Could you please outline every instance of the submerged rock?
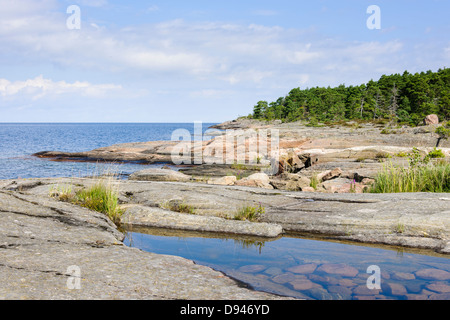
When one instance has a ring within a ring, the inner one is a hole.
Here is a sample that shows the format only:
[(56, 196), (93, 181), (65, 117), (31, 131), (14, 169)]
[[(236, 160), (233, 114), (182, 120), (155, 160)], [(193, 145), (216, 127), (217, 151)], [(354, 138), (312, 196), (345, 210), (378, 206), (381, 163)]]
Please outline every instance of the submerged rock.
[(450, 280), (450, 272), (443, 270), (431, 268), (427, 268), (429, 269), (422, 269), (415, 272), (416, 277), (425, 279), (430, 280)]
[(317, 270), (319, 272), (324, 272), (330, 274), (335, 274), (340, 275), (346, 277), (354, 277), (358, 274), (358, 270), (355, 268), (345, 264), (324, 264), (320, 266), (319, 266)]

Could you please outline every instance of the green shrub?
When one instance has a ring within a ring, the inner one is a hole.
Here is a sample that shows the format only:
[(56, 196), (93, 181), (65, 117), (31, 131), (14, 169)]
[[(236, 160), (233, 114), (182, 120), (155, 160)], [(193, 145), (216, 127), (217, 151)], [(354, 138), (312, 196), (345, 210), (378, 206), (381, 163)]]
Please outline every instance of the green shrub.
[(408, 154), (404, 152), (398, 152), (398, 153), (394, 155), (397, 157), (399, 157), (404, 158), (408, 156)]
[(260, 203), (259, 206), (245, 206), (238, 210), (234, 217), (234, 220), (239, 220), (246, 221), (244, 220), (252, 221), (256, 221), (265, 213), (265, 209)]
[(445, 158), (445, 155), (441, 149), (434, 148), (433, 150), (428, 153), (427, 157), (432, 158)]

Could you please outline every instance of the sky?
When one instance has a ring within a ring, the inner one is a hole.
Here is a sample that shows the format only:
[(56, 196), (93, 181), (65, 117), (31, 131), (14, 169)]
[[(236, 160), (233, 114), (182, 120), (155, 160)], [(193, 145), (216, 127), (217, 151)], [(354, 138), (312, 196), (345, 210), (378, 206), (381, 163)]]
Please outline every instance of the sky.
[[(307, 88), (319, 86), (357, 85), (378, 79), (384, 74), (402, 73), (406, 70), (413, 73), (450, 67), (450, 1), (446, 0), (326, 0), (306, 1), (230, 0), (226, 1), (196, 0), (135, 1), (103, 0), (0, 0), (0, 122), (221, 122), (248, 115), (259, 100), (273, 101), (288, 94), (294, 88)], [(374, 4), (380, 11), (367, 10)]]

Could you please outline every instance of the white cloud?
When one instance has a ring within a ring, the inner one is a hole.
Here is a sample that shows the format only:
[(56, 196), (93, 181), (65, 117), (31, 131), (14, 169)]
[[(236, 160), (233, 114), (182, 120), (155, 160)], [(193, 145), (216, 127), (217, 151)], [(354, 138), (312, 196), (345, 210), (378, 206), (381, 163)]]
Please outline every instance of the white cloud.
[[(222, 81), (229, 85), (253, 83), (258, 86), (279, 87), (284, 80), (287, 87), (298, 83), (299, 74), (321, 74), (329, 70), (334, 72), (350, 70), (367, 70), (382, 63), (395, 66), (396, 62), (390, 55), (401, 51), (402, 45), (398, 42), (379, 42), (357, 43), (329, 40), (310, 29), (285, 29), (278, 26), (268, 26), (256, 24), (243, 25), (235, 23), (211, 21), (207, 22), (187, 22), (181, 19), (172, 20), (154, 24), (140, 25), (129, 25), (118, 30), (99, 25), (96, 21), (92, 21), (80, 30), (68, 30), (65, 26), (66, 15), (39, 11), (27, 13), (28, 19), (24, 19), (19, 13), (4, 17), (0, 24), (0, 33), (7, 36), (0, 38), (0, 46), (12, 55), (22, 56), (34, 63), (44, 62), (67, 68), (78, 68), (110, 74), (122, 74), (125, 80), (137, 77), (168, 79), (189, 79), (190, 84), (194, 81)], [(312, 84), (314, 77), (300, 79), (301, 84)], [(337, 79), (347, 75), (337, 73), (332, 75)], [(99, 0), (98, 4), (106, 4)], [(157, 6), (151, 6), (155, 11)]]
[[(293, 87), (332, 86), (342, 84), (361, 84), (384, 73), (402, 72), (413, 68), (419, 71), (449, 65), (450, 51), (448, 42), (428, 46), (427, 40), (391, 40), (392, 32), (386, 32), (383, 36), (357, 41), (345, 37), (337, 38), (322, 34), (313, 27), (284, 28), (279, 26), (231, 21), (188, 21), (180, 19), (138, 24), (131, 21), (125, 24), (126, 17), (107, 17), (122, 6), (105, 0), (96, 0), (90, 4), (105, 7), (100, 19), (86, 15), (82, 7), (82, 22), (80, 30), (68, 30), (66, 26), (67, 15), (63, 4), (54, 0), (32, 0), (12, 1), (0, 0), (0, 68), (2, 72), (0, 82), (0, 97), (4, 101), (14, 99), (25, 105), (40, 103), (44, 108), (49, 99), (60, 96), (59, 102), (67, 95), (75, 96), (85, 102), (92, 98), (116, 96), (122, 99), (120, 109), (125, 101), (131, 106), (139, 105), (143, 114), (151, 107), (170, 106), (166, 110), (179, 108), (180, 101), (196, 100), (194, 107), (200, 111), (202, 98), (209, 102), (215, 98), (216, 109), (238, 108), (242, 110), (261, 98), (274, 99), (289, 92)], [(154, 12), (161, 9), (149, 2), (143, 9), (144, 13)], [(252, 13), (266, 16), (278, 13), (261, 10)], [(36, 77), (37, 73), (47, 75), (51, 73), (52, 77)], [(76, 82), (65, 78), (68, 73), (71, 79), (87, 80)], [(210, 104), (204, 102), (204, 110), (210, 110)], [(73, 1), (81, 5), (85, 0)], [(80, 100), (74, 99), (74, 105)]]
[(10, 98), (18, 95), (22, 96), (29, 96), (31, 100), (37, 100), (46, 96), (50, 96), (68, 94), (78, 94), (89, 97), (102, 97), (112, 91), (121, 90), (123, 86), (111, 84), (92, 84), (88, 82), (84, 82), (78, 81), (71, 83), (64, 81), (54, 81), (50, 79), (46, 79), (41, 75), (32, 79), (28, 79), (23, 81), (10, 81), (6, 79), (0, 79), (0, 96)]

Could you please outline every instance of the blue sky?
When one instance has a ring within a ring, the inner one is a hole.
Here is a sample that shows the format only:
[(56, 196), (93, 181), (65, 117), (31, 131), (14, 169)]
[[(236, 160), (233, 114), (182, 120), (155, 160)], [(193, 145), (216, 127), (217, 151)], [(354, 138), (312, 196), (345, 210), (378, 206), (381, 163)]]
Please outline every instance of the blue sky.
[[(346, 0), (290, 1), (284, 0), (196, 1), (38, 0), (0, 1), (0, 122), (222, 122), (250, 113), (258, 100), (273, 101), (297, 87), (354, 85), (377, 79), (383, 74), (428, 71), (450, 66), (450, 25), (448, 17), (450, 2), (446, 0), (417, 1), (413, 0)], [(369, 29), (365, 23), (370, 16), (366, 9), (371, 5), (377, 5), (381, 11), (381, 29)], [(66, 22), (71, 15), (65, 12), (71, 4), (80, 7), (81, 29), (68, 29)]]

